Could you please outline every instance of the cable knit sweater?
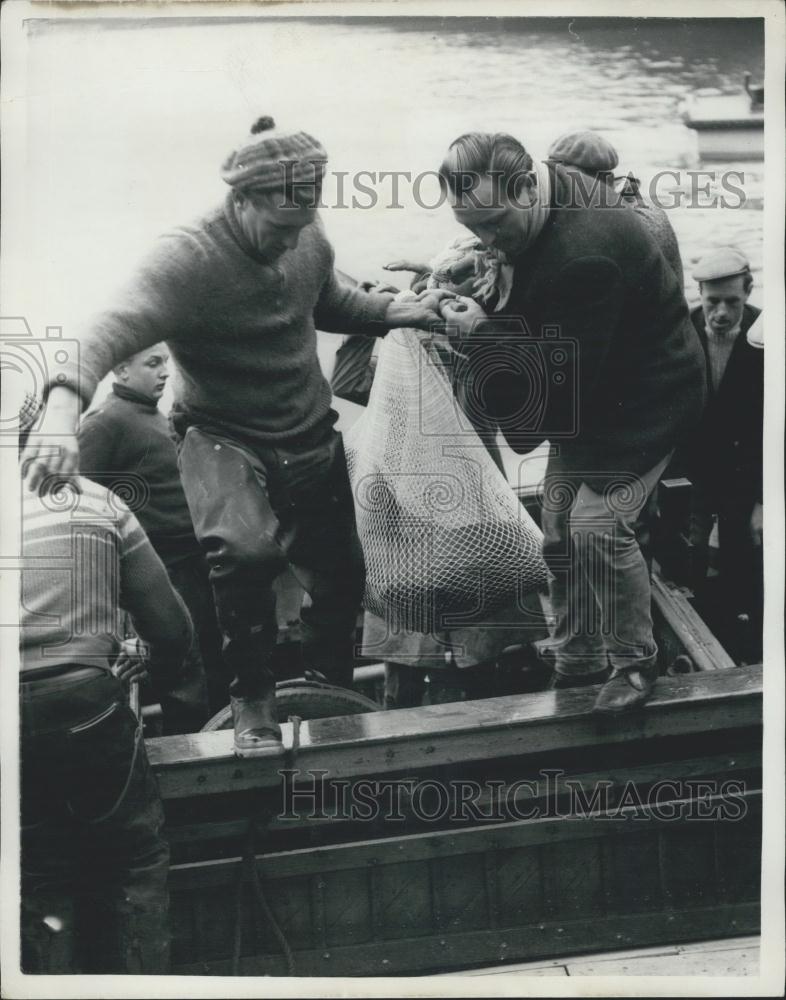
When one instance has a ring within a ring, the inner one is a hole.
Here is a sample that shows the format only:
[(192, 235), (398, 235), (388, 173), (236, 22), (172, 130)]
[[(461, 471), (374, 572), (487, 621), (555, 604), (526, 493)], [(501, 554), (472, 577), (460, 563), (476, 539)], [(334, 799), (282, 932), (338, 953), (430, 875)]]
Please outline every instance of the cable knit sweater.
[(271, 265), (257, 254), (239, 227), (230, 195), (223, 205), (191, 225), (179, 227), (161, 237), (112, 307), (97, 316), (80, 339), (80, 361), (65, 372), (66, 381), (88, 405), (100, 380), (121, 360), (162, 340), (167, 343), (177, 367), (175, 400), (206, 422), (238, 427), (258, 439), (273, 442), (295, 437), (315, 427), (330, 409), (331, 392), (318, 364), (315, 330), (382, 336), (388, 331), (383, 321), (389, 298), (341, 285), (334, 272), (334, 255), (319, 219), (302, 230), (298, 246)]

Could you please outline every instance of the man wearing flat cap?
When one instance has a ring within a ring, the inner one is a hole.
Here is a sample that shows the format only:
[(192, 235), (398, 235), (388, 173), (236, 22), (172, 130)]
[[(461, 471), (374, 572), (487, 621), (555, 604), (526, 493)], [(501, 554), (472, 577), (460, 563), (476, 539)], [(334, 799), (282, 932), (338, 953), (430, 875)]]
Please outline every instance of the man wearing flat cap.
[[(618, 154), (614, 146), (600, 134), (587, 130), (567, 132), (554, 141), (548, 151), (548, 160), (560, 163), (567, 169), (575, 168), (613, 188), (616, 180), (614, 174), (619, 162)], [(629, 206), (636, 213), (655, 239), (678, 280), (681, 290), (684, 284), (683, 267), (677, 237), (664, 209), (646, 200), (641, 193), (639, 180), (629, 173), (619, 191), (623, 204)]]
[(748, 658), (760, 659), (762, 611), (762, 497), (764, 358), (763, 342), (754, 335), (754, 325), (761, 326), (761, 310), (747, 303), (754, 283), (747, 257), (734, 247), (722, 247), (706, 254), (697, 264), (692, 275), (699, 285), (701, 304), (690, 313), (703, 346), (707, 363), (709, 395), (707, 409), (684, 459), (684, 469), (693, 484), (690, 535), (693, 559), (693, 584), (699, 595), (703, 592), (708, 565), (709, 541), (714, 518), (718, 518), (720, 602), (722, 606), (719, 620), (728, 624), (743, 614), (752, 622), (753, 649), (747, 651)]
[(647, 701), (658, 678), (658, 650), (653, 636), (650, 578), (634, 527), (682, 435), (699, 421), (705, 395), (703, 355), (678, 280), (652, 236), (607, 185), (592, 185), (591, 197), (577, 200), (575, 178), (560, 162), (537, 163), (516, 138), (504, 133), (467, 133), (452, 142), (438, 172), (456, 220), (513, 263), (512, 287), (503, 310), (488, 316), (472, 299), (447, 300), (440, 306), (473, 370), (474, 403), (498, 424), (512, 450), (524, 454), (546, 439), (551, 445), (542, 502), (543, 554), (550, 572), (550, 594), (555, 623), (552, 645), (555, 689), (598, 684), (594, 710), (606, 714), (635, 710)]
[(312, 600), (302, 613), (305, 663), (338, 683), (351, 683), (354, 627), (361, 598), (364, 572), (341, 438), (335, 430), (330, 388), (321, 372), (316, 352), (316, 330), (380, 336), (395, 327), (428, 327), (443, 322), (434, 310), (435, 300), (402, 302), (343, 285), (334, 272), (334, 254), (316, 210), (327, 156), (321, 144), (308, 133), (277, 128), (271, 118), (261, 118), (223, 164), (221, 174), (230, 189), (224, 202), (199, 220), (164, 234), (111, 307), (96, 317), (82, 337), (80, 361), (50, 386), (42, 430), (24, 456), (27, 485), (34, 489), (49, 475), (74, 473), (79, 458), (74, 434), (80, 409), (90, 403), (99, 381), (124, 359), (160, 341), (167, 342), (177, 371), (172, 423), (179, 440), (180, 472), (195, 531), (208, 561), (227, 665), (235, 676), (231, 688), (236, 753), (242, 757), (282, 753), (270, 662), (277, 636), (273, 581), (290, 564)]

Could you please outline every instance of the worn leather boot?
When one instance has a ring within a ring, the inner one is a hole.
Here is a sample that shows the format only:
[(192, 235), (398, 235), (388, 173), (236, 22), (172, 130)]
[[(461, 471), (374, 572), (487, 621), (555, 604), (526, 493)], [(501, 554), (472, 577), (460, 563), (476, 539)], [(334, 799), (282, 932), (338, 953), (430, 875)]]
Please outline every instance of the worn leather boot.
[(629, 666), (613, 668), (611, 676), (601, 689), (592, 710), (597, 713), (614, 715), (633, 710), (644, 705), (653, 692), (658, 675), (657, 653), (636, 661)]
[(284, 751), (280, 729), (277, 719), (275, 688), (271, 688), (267, 694), (256, 697), (231, 697), (230, 701), (234, 728), (234, 751), (237, 757), (246, 758), (283, 755)]

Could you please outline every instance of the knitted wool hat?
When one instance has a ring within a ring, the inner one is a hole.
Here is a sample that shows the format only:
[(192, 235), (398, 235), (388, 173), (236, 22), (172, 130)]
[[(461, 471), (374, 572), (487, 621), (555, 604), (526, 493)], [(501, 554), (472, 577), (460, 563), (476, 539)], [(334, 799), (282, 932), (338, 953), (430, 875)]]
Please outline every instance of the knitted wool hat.
[(600, 135), (591, 131), (574, 131), (562, 135), (553, 143), (548, 152), (549, 159), (574, 166), (589, 174), (608, 173), (613, 171), (618, 164), (618, 154), (612, 145)]
[(327, 154), (321, 144), (308, 133), (301, 131), (294, 132), (276, 127), (274, 120), (267, 115), (253, 123), (249, 134), (225, 160), (221, 169), (222, 179), (231, 186), (249, 188), (259, 191), (280, 191), (290, 184), (306, 184), (319, 182), (324, 174)]

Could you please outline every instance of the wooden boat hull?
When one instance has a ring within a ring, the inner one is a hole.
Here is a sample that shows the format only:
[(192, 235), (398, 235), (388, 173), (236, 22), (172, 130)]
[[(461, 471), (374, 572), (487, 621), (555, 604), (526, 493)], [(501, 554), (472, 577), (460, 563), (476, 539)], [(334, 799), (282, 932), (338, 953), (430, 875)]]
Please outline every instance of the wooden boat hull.
[[(166, 806), (174, 862), (171, 873), (174, 973), (186, 974), (409, 975), (586, 952), (753, 933), (759, 928), (761, 765), (761, 668), (736, 668), (717, 654), (711, 637), (676, 589), (655, 581), (655, 617), (659, 642), (704, 667), (686, 676), (663, 677), (645, 711), (604, 723), (592, 714), (593, 689), (556, 691), (303, 723), (296, 748), (292, 725), (283, 726), (288, 753), (283, 761), (240, 761), (231, 756), (230, 732), (151, 740), (148, 747)], [(378, 811), (363, 820), (347, 808), (371, 782)], [(480, 790), (473, 811), (451, 811), (459, 795), (474, 782)], [(292, 955), (290, 963), (254, 889), (255, 879)], [(412, 782), (392, 813), (387, 794), (404, 781)], [(441, 787), (452, 805), (440, 815)]]

